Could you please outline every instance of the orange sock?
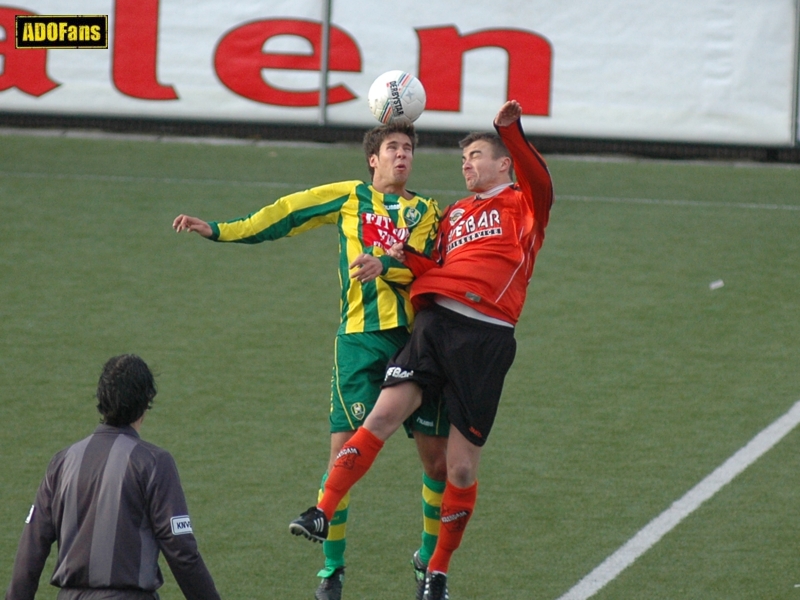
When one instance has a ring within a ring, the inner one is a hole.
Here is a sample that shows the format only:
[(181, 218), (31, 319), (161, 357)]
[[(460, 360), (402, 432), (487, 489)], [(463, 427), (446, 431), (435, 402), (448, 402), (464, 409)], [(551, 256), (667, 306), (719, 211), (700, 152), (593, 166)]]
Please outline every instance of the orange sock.
[(333, 467), (326, 480), (323, 497), (316, 506), (324, 512), (327, 518), (331, 520), (340, 502), (354, 484), (368, 471), (377, 455), (385, 443), (366, 428), (360, 427), (345, 445), (339, 453)]
[(442, 500), (439, 536), (435, 550), (428, 565), (428, 571), (447, 573), (453, 552), (459, 547), (467, 524), (474, 510), (477, 496), (477, 481), (468, 488), (458, 488), (448, 481), (447, 482)]

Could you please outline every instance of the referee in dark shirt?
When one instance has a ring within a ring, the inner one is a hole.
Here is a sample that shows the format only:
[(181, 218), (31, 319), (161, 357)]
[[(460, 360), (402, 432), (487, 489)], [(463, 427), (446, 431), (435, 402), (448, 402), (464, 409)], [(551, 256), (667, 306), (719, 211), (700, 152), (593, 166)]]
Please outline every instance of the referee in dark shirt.
[(122, 355), (107, 360), (97, 388), (98, 409), (103, 419), (93, 434), (56, 454), (51, 461), (26, 520), (5, 600), (33, 600), (52, 543), (58, 541), (58, 556), (51, 584), (60, 588), (58, 600), (156, 600), (163, 578), (158, 564), (160, 550), (187, 600), (219, 600), (219, 594), (198, 550), (175, 462), (167, 451), (140, 439), (139, 428), (156, 394), (154, 378), (146, 363), (136, 355)]

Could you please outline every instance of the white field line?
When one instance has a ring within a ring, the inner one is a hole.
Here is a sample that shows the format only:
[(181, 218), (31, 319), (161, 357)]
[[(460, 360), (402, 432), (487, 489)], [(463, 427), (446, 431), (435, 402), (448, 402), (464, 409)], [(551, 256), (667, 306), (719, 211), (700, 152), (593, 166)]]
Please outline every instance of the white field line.
[(288, 188), (303, 189), (309, 187), (309, 184), (281, 182), (249, 181), (233, 180), (207, 179), (133, 176), (89, 174), (68, 174), (0, 171), (0, 177), (31, 179), (47, 179), (92, 181), (118, 183), (156, 183), (184, 185), (222, 185), (252, 187), (281, 188)]
[(559, 599), (557, 600), (586, 600), (598, 592), (688, 516), (775, 445), (800, 423), (800, 400), (790, 410), (758, 434), (745, 446), (652, 521)]
[(556, 200), (564, 200), (592, 202), (669, 205), (700, 207), (714, 207), (756, 209), (769, 210), (791, 210), (796, 211), (800, 210), (800, 205), (774, 204), (742, 203), (727, 203), (703, 201), (659, 199), (635, 198), (623, 198), (567, 195), (558, 195)]
[[(316, 184), (268, 181), (252, 181), (217, 179), (183, 178), (132, 176), (90, 174), (70, 174), (0, 171), (0, 177), (31, 179), (79, 180), (118, 183), (158, 183), (180, 185), (223, 185), (249, 187), (303, 189), (311, 187)], [(779, 204), (733, 203), (667, 199), (627, 198), (569, 195), (557, 195), (556, 201), (574, 201), (587, 202), (685, 206), (690, 207), (735, 208), (766, 210), (777, 210), (800, 211), (800, 205)], [(440, 194), (445, 195), (466, 196), (466, 190), (453, 190), (433, 189), (422, 192), (435, 196)]]

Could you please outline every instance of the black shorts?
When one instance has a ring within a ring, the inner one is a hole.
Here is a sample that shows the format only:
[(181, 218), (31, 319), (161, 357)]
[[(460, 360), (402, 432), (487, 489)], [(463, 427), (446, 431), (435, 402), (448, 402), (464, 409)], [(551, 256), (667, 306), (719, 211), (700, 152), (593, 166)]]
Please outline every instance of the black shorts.
[(513, 362), (516, 349), (513, 328), (488, 323), (462, 315), (437, 305), (418, 312), (410, 339), (388, 364), (384, 387), (410, 381), (417, 383), (423, 390), (423, 402), (435, 401), (442, 396), (451, 422), (473, 445), (481, 446), (486, 442), (496, 416), (505, 377)]

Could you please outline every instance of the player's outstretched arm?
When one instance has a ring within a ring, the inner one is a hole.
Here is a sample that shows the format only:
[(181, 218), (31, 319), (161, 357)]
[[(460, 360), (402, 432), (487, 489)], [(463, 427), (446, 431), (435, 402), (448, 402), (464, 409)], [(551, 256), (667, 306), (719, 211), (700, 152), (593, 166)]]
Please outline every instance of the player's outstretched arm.
[(175, 218), (172, 227), (177, 232), (187, 231), (188, 232), (195, 232), (206, 238), (212, 237), (212, 229), (208, 223), (198, 218), (182, 214)]

